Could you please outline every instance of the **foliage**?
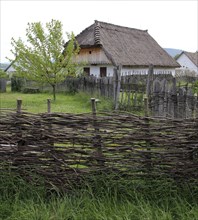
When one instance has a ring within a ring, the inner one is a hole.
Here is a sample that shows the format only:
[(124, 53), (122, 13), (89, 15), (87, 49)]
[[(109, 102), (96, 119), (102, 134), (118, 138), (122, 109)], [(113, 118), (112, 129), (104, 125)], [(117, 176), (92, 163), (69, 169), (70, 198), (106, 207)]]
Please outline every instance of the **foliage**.
[(72, 94), (76, 94), (78, 91), (79, 93), (78, 89), (78, 85), (79, 81), (78, 80), (78, 76), (77, 78), (75, 77), (70, 76), (66, 78), (65, 83), (66, 84), (65, 88), (67, 88), (66, 94), (67, 93)]
[(15, 75), (14, 74), (11, 78), (11, 88), (12, 92), (21, 92), (23, 88), (24, 84), (25, 83), (23, 78), (19, 77), (18, 77)]
[(193, 85), (193, 90), (195, 94), (196, 92), (198, 96), (198, 80), (194, 82)]
[(25, 44), (21, 39), (17, 40), (13, 39), (11, 43), (13, 47), (12, 53), (16, 56), (16, 61), (13, 65), (16, 70), (21, 76), (25, 77), (30, 80), (36, 81), (42, 83), (47, 83), (53, 88), (53, 92), (54, 100), (56, 99), (56, 85), (65, 80), (66, 75), (75, 75), (77, 70), (77, 65), (73, 61), (74, 56), (79, 52), (79, 47), (77, 42), (75, 39), (74, 34), (66, 34), (69, 40), (67, 44), (66, 48), (64, 48), (64, 44), (62, 27), (62, 23), (57, 20), (51, 20), (51, 22), (46, 23), (45, 28), (40, 22), (32, 23), (28, 23), (28, 27), (26, 30), (27, 43)]
[(8, 79), (8, 76), (4, 70), (0, 69), (0, 79)]

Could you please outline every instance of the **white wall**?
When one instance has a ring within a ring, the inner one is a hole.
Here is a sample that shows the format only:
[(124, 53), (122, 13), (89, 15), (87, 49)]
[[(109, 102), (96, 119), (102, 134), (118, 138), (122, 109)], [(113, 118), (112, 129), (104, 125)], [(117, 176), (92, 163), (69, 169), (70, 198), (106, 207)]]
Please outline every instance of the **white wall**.
[(99, 65), (95, 66), (91, 65), (93, 66), (86, 66), (84, 67), (89, 67), (90, 69), (90, 75), (92, 75), (98, 77), (100, 76), (100, 67), (107, 67), (107, 76), (113, 76), (113, 66), (111, 65), (112, 66), (108, 65)]
[(181, 66), (182, 69), (186, 68), (192, 71), (196, 71), (194, 72), (198, 73), (198, 67), (184, 54), (182, 54), (177, 60), (177, 61)]
[[(148, 74), (148, 68), (123, 68), (122, 71), (122, 75), (128, 75), (143, 74)], [(175, 73), (175, 69), (171, 68), (154, 68), (154, 74), (172, 74), (174, 77)]]
[[(107, 67), (107, 76), (113, 76), (113, 68), (115, 67), (108, 65), (98, 65), (96, 66), (87, 66), (85, 67), (90, 67), (90, 75), (92, 75), (98, 77), (100, 76), (100, 67)], [(144, 74), (148, 74), (148, 68), (127, 68), (123, 67), (121, 71), (121, 72), (123, 76), (126, 75)], [(159, 68), (155, 69), (154, 67), (154, 74), (172, 74), (174, 77), (175, 73), (175, 69), (171, 68)]]

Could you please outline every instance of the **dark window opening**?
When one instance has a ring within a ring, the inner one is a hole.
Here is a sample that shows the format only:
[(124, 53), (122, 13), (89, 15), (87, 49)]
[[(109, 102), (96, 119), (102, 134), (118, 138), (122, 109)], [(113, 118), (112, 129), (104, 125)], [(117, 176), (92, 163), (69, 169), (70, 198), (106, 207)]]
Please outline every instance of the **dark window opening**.
[(89, 51), (89, 54), (93, 53), (91, 52), (93, 51)]
[(90, 76), (90, 68), (88, 67), (84, 67), (84, 74), (85, 72), (87, 76)]
[(105, 67), (100, 67), (100, 77), (106, 77), (107, 75), (107, 68)]

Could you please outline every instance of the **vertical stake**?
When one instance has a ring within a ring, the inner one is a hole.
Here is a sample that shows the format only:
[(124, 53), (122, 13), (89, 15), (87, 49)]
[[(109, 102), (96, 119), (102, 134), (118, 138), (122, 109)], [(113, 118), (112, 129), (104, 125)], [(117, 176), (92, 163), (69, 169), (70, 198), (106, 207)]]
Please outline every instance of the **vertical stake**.
[(47, 99), (47, 113), (51, 113), (51, 99)]
[(144, 108), (145, 112), (143, 113), (145, 113), (145, 117), (148, 117), (148, 99), (146, 98), (144, 98)]
[(17, 99), (17, 113), (21, 113), (22, 105), (22, 100), (21, 99)]
[(96, 102), (95, 98), (91, 98), (91, 102), (92, 110), (93, 115), (96, 116)]

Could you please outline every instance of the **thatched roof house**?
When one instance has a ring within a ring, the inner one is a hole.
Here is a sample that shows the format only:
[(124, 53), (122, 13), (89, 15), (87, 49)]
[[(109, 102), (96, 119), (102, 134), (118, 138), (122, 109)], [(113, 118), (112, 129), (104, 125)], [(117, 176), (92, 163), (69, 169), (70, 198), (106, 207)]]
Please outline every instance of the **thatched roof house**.
[(183, 51), (177, 58), (177, 62), (180, 64), (182, 69), (188, 69), (188, 70), (196, 72), (198, 75), (198, 52), (193, 52), (195, 53)]
[(149, 65), (153, 63), (154, 68), (171, 70), (171, 72), (175, 68), (180, 66), (165, 50), (161, 48), (157, 42), (149, 35), (147, 30), (140, 30), (132, 28), (124, 27), (103, 22), (95, 21), (95, 23), (88, 27), (79, 34), (76, 38), (81, 48), (81, 50), (77, 58), (76, 57), (77, 62), (86, 62), (87, 64), (84, 70), (89, 74), (104, 76), (107, 75), (112, 75), (112, 70), (113, 66), (122, 65), (124, 71), (143, 70), (148, 69)]

